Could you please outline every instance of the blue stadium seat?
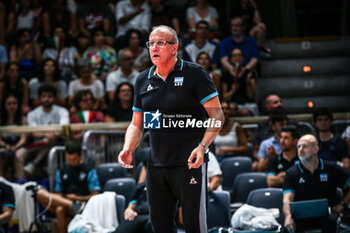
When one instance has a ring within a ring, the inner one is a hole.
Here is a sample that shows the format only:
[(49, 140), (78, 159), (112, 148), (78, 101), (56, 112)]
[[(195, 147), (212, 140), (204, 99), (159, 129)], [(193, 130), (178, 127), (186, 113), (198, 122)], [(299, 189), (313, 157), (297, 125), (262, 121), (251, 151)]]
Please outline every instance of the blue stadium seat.
[(210, 192), (208, 195), (208, 214), (207, 219), (208, 229), (210, 229), (216, 227), (230, 227), (230, 193), (227, 191), (213, 191), (215, 192)]
[(127, 177), (123, 178), (116, 178), (108, 180), (105, 185), (103, 191), (113, 191), (117, 194), (123, 195), (125, 198), (125, 202), (128, 203), (130, 203), (129, 202), (133, 196), (136, 190), (136, 183), (134, 179), (132, 178)]
[(222, 176), (223, 181), (222, 184), (223, 189), (232, 192), (232, 189), (234, 181), (237, 175), (242, 173), (251, 172), (252, 170), (252, 162), (251, 158), (247, 157), (230, 157), (223, 159), (223, 160), (221, 164)]
[(125, 198), (123, 195), (117, 195), (116, 198), (117, 214), (118, 221), (119, 223), (123, 221), (124, 221), (124, 211), (126, 207)]
[(126, 177), (126, 168), (122, 167), (120, 164), (116, 163), (104, 163), (97, 166), (97, 173), (99, 180), (101, 188), (102, 189), (107, 181), (110, 179), (115, 178), (119, 178)]
[(257, 189), (250, 192), (247, 199), (247, 204), (257, 207), (266, 208), (266, 209), (273, 208), (278, 208), (280, 213), (279, 217), (277, 220), (280, 224), (284, 224), (283, 207), (283, 190), (280, 188), (264, 188), (260, 189)]
[(255, 172), (247, 172), (249, 173), (244, 173), (240, 174), (236, 177), (233, 185), (233, 189), (232, 202), (235, 203), (246, 203), (249, 193), (253, 190), (261, 188), (267, 188), (266, 175), (265, 173)]

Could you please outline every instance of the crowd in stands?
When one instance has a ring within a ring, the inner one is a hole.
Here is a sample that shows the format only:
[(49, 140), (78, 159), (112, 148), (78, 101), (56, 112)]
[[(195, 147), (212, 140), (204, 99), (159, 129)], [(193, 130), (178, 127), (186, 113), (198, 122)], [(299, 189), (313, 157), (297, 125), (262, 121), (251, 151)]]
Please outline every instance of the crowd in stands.
[[(0, 1), (0, 126), (20, 125), (39, 126), (54, 124), (65, 125), (72, 123), (118, 122), (131, 120), (135, 81), (139, 73), (152, 66), (146, 44), (151, 28), (161, 24), (173, 27), (179, 35), (180, 43), (178, 57), (201, 65), (208, 71), (218, 91), (226, 121), (215, 141), (210, 160), (215, 164), (209, 166), (209, 190), (221, 189), (220, 180), (221, 172), (219, 164), (227, 157), (247, 156), (253, 159), (253, 171), (266, 172), (268, 187), (283, 187), (287, 169), (299, 162), (297, 146), (299, 137), (304, 133), (299, 130), (297, 121), (286, 116), (280, 96), (271, 93), (265, 100), (265, 109), (270, 117), (260, 124), (251, 136), (241, 125), (229, 118), (239, 116), (258, 116), (260, 111), (257, 102), (257, 80), (259, 76), (259, 55), (270, 52), (264, 45), (266, 26), (262, 21), (258, 8), (254, 0), (240, 0), (229, 22), (230, 34), (224, 34), (220, 29), (218, 12), (207, 0), (185, 1), (186, 19), (184, 25), (169, 0), (122, 0), (118, 1), (98, 0), (59, 0), (53, 1), (21, 0), (16, 1)], [(63, 133), (35, 133), (29, 134), (0, 134), (0, 175), (10, 180), (22, 180), (46, 177), (47, 156), (52, 145), (64, 145)], [(318, 147), (318, 158), (329, 161), (350, 171), (350, 126), (340, 135), (335, 135), (331, 130), (333, 115), (329, 109), (324, 108), (315, 110), (313, 119)], [(74, 200), (85, 201), (101, 190), (92, 171), (93, 175), (87, 175), (82, 192), (72, 194), (69, 185), (65, 186), (61, 173), (56, 176), (56, 191), (64, 194), (53, 197), (51, 211), (57, 215), (59, 232), (66, 232), (68, 223), (67, 216), (71, 217), (76, 209)], [(139, 207), (145, 202), (144, 181), (140, 181), (137, 193), (138, 205), (130, 203), (125, 212), (125, 219), (133, 221), (138, 214), (142, 227), (149, 233), (148, 211)], [(5, 227), (14, 208), (13, 198), (4, 199), (0, 196), (2, 203), (8, 203), (0, 212), (1, 225)], [(81, 169), (90, 174), (81, 164), (80, 151), (75, 148), (71, 152), (67, 151), (68, 165)], [(49, 196), (45, 190), (38, 190), (39, 201), (46, 205)], [(81, 142), (84, 131), (73, 132), (73, 139)], [(0, 191), (12, 193), (0, 182)]]

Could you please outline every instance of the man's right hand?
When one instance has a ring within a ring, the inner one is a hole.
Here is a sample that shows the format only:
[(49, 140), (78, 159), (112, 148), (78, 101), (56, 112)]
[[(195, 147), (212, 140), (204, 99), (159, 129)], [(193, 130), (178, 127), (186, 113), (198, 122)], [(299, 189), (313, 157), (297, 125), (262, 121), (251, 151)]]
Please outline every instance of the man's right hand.
[(133, 168), (132, 161), (133, 157), (131, 152), (127, 150), (123, 149), (119, 154), (118, 157), (118, 163), (121, 164), (122, 167), (129, 168)]
[(288, 232), (293, 233), (295, 232), (295, 223), (291, 215), (285, 217), (285, 221), (284, 226), (287, 228)]

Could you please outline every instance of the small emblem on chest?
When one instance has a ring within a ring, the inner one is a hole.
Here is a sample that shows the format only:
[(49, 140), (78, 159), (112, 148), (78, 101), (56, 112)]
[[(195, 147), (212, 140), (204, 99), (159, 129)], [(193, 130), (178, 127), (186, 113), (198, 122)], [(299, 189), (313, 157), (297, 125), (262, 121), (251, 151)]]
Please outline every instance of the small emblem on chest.
[(150, 83), (147, 88), (147, 91), (149, 91), (153, 89), (152, 85)]
[(182, 86), (183, 85), (184, 77), (175, 77), (174, 80), (174, 86)]
[(327, 182), (328, 180), (328, 175), (326, 174), (320, 174), (320, 181), (323, 182)]

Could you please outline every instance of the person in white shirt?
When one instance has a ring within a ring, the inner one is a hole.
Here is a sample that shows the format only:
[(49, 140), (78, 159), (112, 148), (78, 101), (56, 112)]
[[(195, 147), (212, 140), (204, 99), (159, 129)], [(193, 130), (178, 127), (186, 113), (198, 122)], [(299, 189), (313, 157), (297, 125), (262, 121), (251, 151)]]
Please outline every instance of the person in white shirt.
[(116, 6), (116, 18), (118, 31), (116, 37), (124, 36), (127, 31), (132, 28), (140, 30), (143, 35), (148, 34), (150, 29), (151, 21), (151, 13), (150, 8), (147, 2), (142, 0), (127, 0), (123, 1), (119, 1)]
[[(41, 105), (36, 108), (28, 113), (27, 121), (29, 126), (50, 125), (50, 124), (67, 125), (69, 124), (69, 115), (68, 110), (64, 108), (54, 104), (54, 102), (57, 92), (56, 88), (50, 84), (45, 84), (39, 87), (38, 94), (40, 97)], [(35, 138), (35, 142), (31, 147), (37, 147), (39, 151), (35, 151), (36, 153), (34, 160), (26, 165), (23, 169), (30, 175), (33, 173), (35, 169), (44, 159), (53, 145), (56, 145), (60, 138), (61, 133), (53, 132), (46, 132), (44, 133), (38, 132), (32, 134)]]
[(115, 91), (117, 86), (123, 82), (127, 82), (133, 85), (134, 87), (136, 80), (136, 79), (139, 73), (136, 69), (133, 68), (133, 63), (135, 59), (134, 55), (132, 53), (129, 49), (122, 49), (124, 50), (120, 50), (118, 55), (119, 59), (120, 66), (117, 70), (112, 72), (107, 76), (106, 87), (106, 92), (107, 90), (109, 100), (112, 101), (114, 98)]

